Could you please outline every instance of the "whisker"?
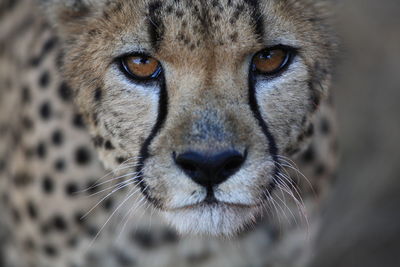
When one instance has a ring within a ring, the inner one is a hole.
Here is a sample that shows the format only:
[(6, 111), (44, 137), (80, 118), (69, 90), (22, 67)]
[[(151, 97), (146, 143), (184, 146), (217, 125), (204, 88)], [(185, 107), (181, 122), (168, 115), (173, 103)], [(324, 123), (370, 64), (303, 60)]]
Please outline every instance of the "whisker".
[[(91, 247), (102, 231), (114, 215), (124, 203), (140, 190), (140, 188), (138, 188), (138, 189), (128, 195), (117, 207), (112, 213), (103, 225), (99, 230), (95, 236), (92, 240), (89, 245), (89, 247)], [(132, 190), (130, 192), (134, 191), (133, 190), (133, 187)]]
[[(288, 186), (288, 188), (291, 192), (293, 190), (290, 188), (294, 188), (293, 189), (300, 200), (301, 204), (304, 205), (304, 202), (302, 197), (298, 189), (296, 184), (294, 184), (294, 183), (290, 177), (289, 174), (286, 175), (279, 171), (278, 176), (284, 179), (291, 187)], [(294, 195), (293, 197), (295, 197)]]
[[(112, 173), (110, 173), (105, 176), (104, 176), (93, 183), (93, 185), (79, 191), (75, 192), (76, 193), (83, 193), (93, 189), (104, 184), (109, 183), (115, 180), (117, 180), (129, 175), (131, 175), (134, 173), (127, 174), (112, 178), (101, 183), (98, 183), (99, 181), (103, 179), (107, 176), (111, 174)], [(131, 165), (125, 166), (120, 169), (119, 171), (125, 169), (137, 167), (139, 165), (133, 164)], [(111, 172), (115, 172), (117, 171), (113, 171)]]
[[(121, 221), (124, 222), (124, 223), (118, 235), (117, 240), (120, 239), (123, 232), (127, 224), (132, 213), (138, 209), (144, 204), (142, 203), (146, 203), (145, 198), (146, 197), (141, 197), (141, 199), (133, 205), (125, 215)], [(147, 189), (147, 186), (146, 185), (145, 190)]]
[(130, 178), (124, 181), (118, 183), (114, 185), (109, 187), (96, 192), (91, 194), (85, 197), (89, 198), (102, 193), (106, 191), (114, 188), (117, 187), (124, 185), (125, 185), (138, 178), (137, 174), (136, 176)]
[(300, 171), (297, 165), (294, 161), (289, 158), (279, 155), (277, 156), (287, 164), (283, 165), (284, 166), (289, 168), (296, 172), (296, 173), (301, 175), (307, 182), (313, 192), (315, 193), (313, 186), (309, 179)]
[[(110, 171), (103, 176), (96, 180), (95, 183), (95, 184), (97, 183), (108, 176), (112, 174), (125, 168), (126, 167), (122, 168), (124, 166), (126, 166), (128, 169), (127, 165), (127, 162), (130, 162), (128, 161), (133, 160), (137, 161), (141, 158), (140, 157), (136, 157), (134, 158), (129, 158), (123, 162), (119, 164), (116, 168)], [(129, 166), (134, 166), (134, 168), (137, 163), (132, 162), (134, 163), (128, 163), (132, 165), (128, 165)]]
[(77, 192), (82, 193), (84, 193), (100, 186), (111, 182), (117, 180), (119, 180), (126, 177), (131, 176), (136, 176), (137, 174), (137, 172), (131, 172), (133, 173), (128, 173), (111, 179), (96, 185), (94, 185), (86, 189), (79, 191)]
[[(276, 196), (278, 199), (284, 206), (289, 212), (294, 220), (296, 224), (298, 224), (297, 220), (293, 213), (284, 200), (281, 199), (278, 195), (277, 193)], [(283, 192), (281, 187), (279, 186), (277, 187), (279, 187), (283, 198), (284, 198)], [(290, 224), (290, 221), (289, 222)]]
[(134, 179), (132, 182), (125, 184), (113, 190), (113, 191), (109, 193), (99, 201), (98, 200), (97, 204), (92, 207), (88, 212), (83, 215), (81, 219), (83, 219), (87, 217), (92, 211), (106, 199), (114, 193), (123, 188), (131, 184), (137, 183), (136, 182)]

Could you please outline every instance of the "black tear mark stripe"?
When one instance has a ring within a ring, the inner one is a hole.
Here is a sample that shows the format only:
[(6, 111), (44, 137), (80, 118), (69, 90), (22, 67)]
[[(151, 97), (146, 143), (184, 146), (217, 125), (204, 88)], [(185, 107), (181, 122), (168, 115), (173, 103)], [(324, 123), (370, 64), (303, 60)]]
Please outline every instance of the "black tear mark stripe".
[[(257, 121), (258, 121), (259, 125), (267, 139), (268, 143), (268, 151), (272, 158), (274, 162), (274, 168), (273, 177), (271, 182), (266, 189), (270, 194), (275, 187), (278, 181), (278, 176), (281, 170), (279, 163), (278, 154), (278, 150), (275, 139), (271, 133), (267, 124), (262, 117), (258, 103), (256, 97), (255, 86), (255, 82), (254, 77), (250, 71), (249, 76), (249, 104), (252, 112)], [(268, 197), (268, 195), (265, 196)]]
[[(265, 135), (269, 146), (268, 151), (272, 158), (274, 162), (274, 166), (273, 177), (271, 182), (266, 189), (268, 191), (269, 195), (275, 187), (278, 181), (278, 176), (281, 170), (279, 163), (278, 155), (278, 151), (279, 153), (275, 139), (271, 133), (268, 126), (266, 122), (262, 117), (258, 103), (256, 98), (255, 85), (255, 81), (254, 77), (250, 71), (248, 84), (249, 88), (249, 104), (252, 112), (264, 134)], [(255, 27), (255, 33), (261, 41), (264, 35), (264, 21), (263, 16), (260, 11), (260, 8), (258, 0), (244, 0), (249, 6), (252, 11), (251, 19), (252, 17)]]
[(162, 5), (161, 1), (155, 1), (151, 3), (150, 3), (148, 7), (148, 30), (150, 38), (150, 40), (154, 50), (157, 51), (160, 45), (164, 35), (164, 26), (163, 22), (161, 18), (161, 11)]
[(160, 87), (159, 99), (158, 108), (158, 112), (156, 122), (151, 131), (150, 135), (146, 139), (143, 144), (140, 150), (139, 157), (138, 165), (136, 169), (138, 176), (136, 184), (140, 186), (141, 191), (148, 201), (154, 204), (156, 207), (161, 208), (161, 206), (158, 200), (154, 198), (149, 195), (147, 186), (143, 178), (143, 167), (146, 160), (151, 156), (149, 153), (149, 147), (153, 139), (155, 138), (162, 128), (166, 119), (168, 112), (168, 95), (165, 81), (165, 77), (162, 77)]

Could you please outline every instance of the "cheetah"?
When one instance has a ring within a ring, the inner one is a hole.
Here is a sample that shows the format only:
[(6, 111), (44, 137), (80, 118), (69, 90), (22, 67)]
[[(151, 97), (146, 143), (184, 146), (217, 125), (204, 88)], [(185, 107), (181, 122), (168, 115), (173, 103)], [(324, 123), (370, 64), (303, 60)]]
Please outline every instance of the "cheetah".
[(329, 2), (314, 0), (97, 0), (3, 0), (0, 4), (0, 180), (1, 266), (77, 267), (83, 266), (299, 266), (306, 263), (318, 225), (318, 211), (334, 177), (336, 162), (336, 125), (329, 91), (337, 41), (331, 28)]

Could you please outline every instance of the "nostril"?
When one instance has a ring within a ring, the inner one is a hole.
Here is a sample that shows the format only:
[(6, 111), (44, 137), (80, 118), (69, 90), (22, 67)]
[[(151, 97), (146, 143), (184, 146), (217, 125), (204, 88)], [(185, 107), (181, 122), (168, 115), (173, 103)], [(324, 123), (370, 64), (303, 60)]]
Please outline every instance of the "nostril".
[(177, 161), (177, 163), (180, 167), (181, 168), (186, 171), (193, 172), (195, 172), (197, 168), (195, 165), (189, 162), (181, 161)]
[(184, 171), (190, 173), (195, 173), (199, 168), (199, 160), (197, 159), (197, 155), (193, 153), (187, 153), (179, 155), (175, 158), (175, 160), (176, 164)]
[(220, 170), (222, 176), (223, 175), (230, 175), (237, 171), (240, 168), (244, 161), (244, 157), (240, 155), (236, 155), (238, 156), (235, 156), (228, 158)]

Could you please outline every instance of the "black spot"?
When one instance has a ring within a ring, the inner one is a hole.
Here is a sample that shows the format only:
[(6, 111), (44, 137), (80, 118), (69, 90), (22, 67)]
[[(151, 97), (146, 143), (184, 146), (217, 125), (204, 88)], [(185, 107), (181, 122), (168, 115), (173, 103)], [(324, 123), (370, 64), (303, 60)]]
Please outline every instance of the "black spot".
[(58, 250), (53, 245), (47, 244), (43, 246), (43, 250), (46, 255), (50, 257), (56, 257), (58, 254)]
[(316, 167), (314, 172), (316, 176), (320, 176), (324, 174), (326, 171), (326, 167), (322, 164), (318, 164)]
[(31, 159), (35, 154), (35, 149), (31, 148), (25, 148), (24, 152), (25, 156), (27, 159)]
[(10, 201), (10, 198), (8, 192), (3, 192), (2, 196), (2, 200), (3, 204), (8, 205)]
[(66, 183), (65, 189), (65, 193), (69, 196), (73, 196), (78, 193), (79, 188), (78, 190), (78, 185), (75, 183), (71, 182), (67, 184)]
[(102, 99), (102, 89), (99, 87), (98, 86), (95, 90), (94, 95), (94, 99), (97, 103), (98, 102)]
[(182, 18), (184, 14), (183, 11), (179, 10), (178, 9), (175, 13), (176, 17), (181, 18)]
[(314, 150), (312, 146), (310, 146), (304, 153), (302, 157), (303, 161), (307, 163), (308, 163), (314, 160), (315, 158), (315, 154)]
[(86, 213), (80, 212), (79, 212), (75, 214), (74, 219), (75, 223), (79, 225), (84, 225), (85, 223), (85, 218), (83, 218), (85, 214)]
[(9, 91), (11, 91), (13, 88), (13, 83), (11, 79), (10, 78), (6, 78), (6, 81), (4, 83), (4, 88), (5, 88)]
[(25, 86), (22, 89), (21, 93), (21, 97), (22, 103), (26, 104), (30, 102), (31, 100), (31, 93), (29, 88)]
[(35, 68), (38, 67), (41, 62), (41, 58), (37, 56), (33, 57), (29, 60), (29, 64), (30, 66)]
[(311, 112), (315, 112), (318, 108), (320, 104), (320, 97), (319, 93), (315, 90), (312, 84), (312, 82), (309, 82), (309, 86), (311, 91), (311, 96), (310, 98), (311, 102), (311, 106), (310, 110)]
[(98, 29), (92, 29), (88, 31), (88, 34), (93, 37), (94, 37), (100, 34), (102, 32)]
[(85, 165), (89, 163), (91, 159), (91, 155), (89, 151), (86, 147), (80, 147), (76, 149), (75, 154), (75, 162), (79, 165)]
[(116, 149), (115, 148), (111, 142), (112, 141), (107, 140), (104, 145), (105, 149), (110, 150)]
[(56, 171), (61, 172), (65, 170), (66, 166), (66, 164), (65, 160), (61, 159), (57, 159), (54, 164), (54, 167)]
[(72, 91), (70, 87), (64, 82), (59, 86), (58, 92), (59, 96), (63, 101), (67, 102), (71, 100), (72, 96)]
[(98, 185), (97, 181), (93, 179), (89, 180), (86, 185), (86, 189), (89, 196), (90, 195), (94, 194), (99, 191), (100, 191), (101, 187), (102, 186)]
[(179, 237), (175, 230), (169, 229), (165, 229), (162, 234), (162, 240), (167, 243), (175, 243), (179, 241)]
[(62, 133), (61, 130), (58, 129), (54, 131), (52, 135), (52, 141), (54, 145), (58, 146), (62, 145), (63, 141), (64, 138)]
[(30, 65), (33, 67), (38, 67), (45, 57), (48, 52), (54, 48), (57, 42), (57, 38), (53, 37), (52, 37), (45, 42), (39, 55), (38, 55), (34, 57), (30, 60)]
[(84, 117), (80, 114), (78, 113), (73, 116), (73, 125), (77, 128), (85, 128), (85, 124), (83, 118)]
[(302, 142), (304, 140), (305, 136), (302, 132), (297, 138), (298, 142)]
[(173, 6), (169, 5), (171, 6), (168, 6), (165, 10), (167, 14), (168, 14), (172, 13), (173, 9)]
[(145, 249), (150, 249), (155, 247), (156, 245), (156, 241), (153, 234), (150, 231), (142, 229), (140, 230), (134, 231), (131, 236), (131, 240), (133, 241), (142, 248)]
[(103, 203), (103, 205), (102, 205), (104, 209), (108, 211), (112, 209), (113, 205), (113, 199), (111, 198), (106, 199)]
[(56, 37), (53, 37), (49, 39), (44, 43), (42, 50), (42, 54), (43, 56), (48, 53), (48, 52), (54, 48), (57, 42), (58, 41)]
[(21, 220), (21, 216), (18, 210), (14, 208), (12, 209), (11, 210), (12, 216), (14, 223), (18, 224), (20, 223), (22, 219)]
[(33, 121), (28, 117), (24, 116), (22, 119), (22, 125), (24, 129), (28, 131), (32, 129), (34, 125)]
[(122, 157), (116, 157), (116, 162), (119, 164), (121, 164), (127, 160), (126, 158)]
[(47, 101), (45, 102), (41, 105), (39, 109), (39, 113), (43, 120), (47, 120), (51, 117), (52, 111), (50, 103)]
[(308, 138), (309, 137), (313, 135), (314, 133), (314, 125), (312, 124), (310, 124), (305, 134)]
[(126, 267), (132, 267), (136, 265), (136, 261), (131, 257), (130, 257), (127, 255), (122, 251), (117, 250), (116, 252), (115, 250), (115, 257), (119, 265), (119, 266)]
[(3, 0), (0, 6), (0, 17), (4, 16), (3, 15), (8, 13), (12, 11), (17, 5), (19, 1), (17, 0)]
[(322, 118), (320, 122), (320, 130), (322, 134), (327, 135), (330, 133), (331, 129), (329, 122), (326, 118)]
[(56, 64), (59, 70), (63, 65), (64, 59), (64, 54), (61, 52), (57, 55), (56, 60)]
[(13, 138), (14, 145), (18, 145), (20, 142), (22, 137), (22, 133), (20, 131), (14, 130), (16, 131), (13, 131), (12, 139)]
[(104, 138), (101, 136), (95, 136), (92, 140), (95, 147), (99, 147), (103, 146), (104, 142)]
[(35, 205), (34, 205), (32, 201), (28, 201), (27, 204), (27, 212), (30, 218), (33, 220), (37, 219), (38, 215), (37, 209)]
[(86, 232), (89, 237), (93, 238), (99, 233), (99, 229), (97, 227), (93, 225), (90, 225), (86, 227)]
[(42, 235), (46, 235), (50, 233), (51, 229), (51, 226), (47, 223), (43, 224), (40, 227), (40, 231)]
[(53, 192), (54, 190), (54, 184), (52, 178), (48, 176), (45, 176), (43, 179), (42, 184), (42, 188), (44, 192), (48, 194)]
[(24, 187), (28, 185), (33, 182), (33, 177), (29, 174), (25, 172), (19, 172), (15, 174), (14, 178), (14, 182), (15, 186), (20, 187)]
[(41, 142), (37, 145), (36, 152), (38, 156), (38, 157), (42, 159), (46, 157), (47, 151), (46, 144), (45, 146), (44, 142)]
[(67, 245), (72, 248), (76, 247), (78, 244), (78, 238), (76, 236), (72, 236), (74, 237), (69, 238), (67, 242)]
[(238, 32), (235, 32), (233, 33), (229, 36), (232, 42), (237, 42), (238, 38)]
[(196, 264), (196, 265), (200, 263), (204, 262), (208, 259), (210, 258), (211, 254), (209, 251), (201, 251), (203, 252), (195, 253), (191, 254), (187, 256), (187, 260), (192, 266), (192, 264)]
[(61, 232), (66, 231), (68, 227), (67, 223), (64, 218), (60, 215), (56, 215), (53, 219), (52, 221), (53, 225), (56, 230)]
[(0, 172), (3, 172), (6, 168), (6, 164), (5, 160), (0, 160)]
[(92, 120), (95, 126), (99, 125), (98, 124), (98, 116), (96, 112), (95, 111), (92, 115)]
[(23, 245), (25, 250), (29, 251), (33, 251), (36, 247), (35, 243), (34, 242), (31, 238), (29, 238), (25, 240)]
[(40, 87), (44, 88), (43, 89), (47, 88), (48, 85), (50, 81), (50, 75), (48, 71), (44, 71), (41, 75), (39, 79), (39, 83)]

